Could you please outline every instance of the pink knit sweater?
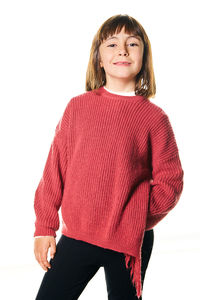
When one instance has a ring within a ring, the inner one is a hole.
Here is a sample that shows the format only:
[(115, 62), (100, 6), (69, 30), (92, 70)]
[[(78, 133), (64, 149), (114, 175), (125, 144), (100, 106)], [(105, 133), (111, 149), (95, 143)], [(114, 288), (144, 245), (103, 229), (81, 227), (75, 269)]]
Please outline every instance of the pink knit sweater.
[(43, 174), (35, 193), (34, 206), (36, 216), (34, 237), (51, 235), (56, 237), (56, 232), (60, 226), (58, 211), (61, 206), (62, 222), (62, 234), (80, 240), (105, 248), (124, 253), (126, 266), (131, 272), (131, 279), (136, 288), (138, 298), (142, 295), (141, 278), (141, 249), (145, 230), (149, 230), (162, 220), (177, 203), (183, 190), (183, 171), (175, 138), (168, 116), (161, 108), (143, 96), (126, 96), (112, 93), (101, 86), (99, 89), (89, 91), (74, 97), (69, 101), (55, 129), (55, 134), (48, 155), (44, 169)]

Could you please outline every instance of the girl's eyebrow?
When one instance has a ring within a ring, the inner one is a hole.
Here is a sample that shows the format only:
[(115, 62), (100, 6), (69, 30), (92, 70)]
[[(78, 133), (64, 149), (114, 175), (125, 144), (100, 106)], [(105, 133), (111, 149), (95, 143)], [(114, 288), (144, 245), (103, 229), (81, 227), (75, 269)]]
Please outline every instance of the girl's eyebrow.
[[(128, 38), (134, 37), (135, 38), (139, 40), (140, 42), (141, 40), (139, 36), (131, 35), (132, 36), (128, 36)], [(111, 37), (106, 39), (106, 41), (113, 39), (118, 39), (118, 37), (114, 36)]]

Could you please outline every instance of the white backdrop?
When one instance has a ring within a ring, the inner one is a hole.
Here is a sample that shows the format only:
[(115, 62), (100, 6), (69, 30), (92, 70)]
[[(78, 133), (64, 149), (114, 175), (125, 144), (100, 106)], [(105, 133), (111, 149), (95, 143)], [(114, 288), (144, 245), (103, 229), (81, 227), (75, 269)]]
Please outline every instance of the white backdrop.
[[(199, 183), (200, 158), (199, 135), (200, 122), (199, 113), (199, 71), (200, 67), (199, 56), (200, 51), (199, 32), (200, 23), (199, 18), (198, 1), (113, 1), (77, 1), (25, 0), (11, 1), (0, 1), (0, 112), (1, 133), (0, 162), (1, 170), (0, 209), (1, 244), (0, 251), (1, 258), (0, 265), (1, 299), (34, 299), (45, 271), (40, 266), (35, 259), (33, 249), (34, 240), (33, 236), (35, 216), (33, 206), (34, 194), (41, 177), (56, 125), (71, 97), (84, 92), (86, 72), (92, 40), (100, 25), (108, 18), (115, 14), (126, 13), (132, 16), (142, 24), (151, 42), (157, 89), (156, 98), (150, 100), (163, 108), (169, 117), (174, 131), (184, 172), (184, 189), (178, 204), (163, 221), (154, 228), (155, 238), (152, 256), (147, 270), (142, 300), (189, 299), (200, 299), (198, 288), (198, 269), (200, 265), (200, 233), (199, 212), (200, 208)], [(101, 268), (83, 292), (79, 299), (107, 299), (106, 288), (103, 271)], [(61, 234), (60, 228), (57, 234), (57, 242)]]

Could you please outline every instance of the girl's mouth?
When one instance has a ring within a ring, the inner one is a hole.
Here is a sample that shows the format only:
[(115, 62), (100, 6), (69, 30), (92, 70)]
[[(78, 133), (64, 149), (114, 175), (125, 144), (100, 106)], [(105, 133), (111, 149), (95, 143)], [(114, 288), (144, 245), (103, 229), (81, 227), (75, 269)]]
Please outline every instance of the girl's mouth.
[(132, 63), (126, 62), (116, 62), (118, 63), (114, 63), (114, 65), (121, 65), (128, 66)]

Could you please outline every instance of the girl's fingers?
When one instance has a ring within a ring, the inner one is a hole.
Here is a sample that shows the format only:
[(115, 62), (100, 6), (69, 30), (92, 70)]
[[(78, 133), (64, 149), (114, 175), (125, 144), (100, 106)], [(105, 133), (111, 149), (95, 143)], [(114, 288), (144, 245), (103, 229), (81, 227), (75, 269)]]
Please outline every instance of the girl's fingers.
[(42, 252), (44, 253), (40, 253), (39, 256), (39, 261), (38, 261), (42, 268), (46, 271), (49, 269), (47, 268), (51, 268), (51, 266), (49, 262), (48, 262), (46, 257), (46, 253)]

